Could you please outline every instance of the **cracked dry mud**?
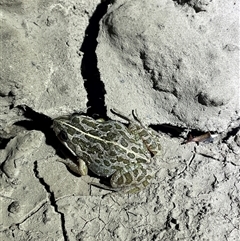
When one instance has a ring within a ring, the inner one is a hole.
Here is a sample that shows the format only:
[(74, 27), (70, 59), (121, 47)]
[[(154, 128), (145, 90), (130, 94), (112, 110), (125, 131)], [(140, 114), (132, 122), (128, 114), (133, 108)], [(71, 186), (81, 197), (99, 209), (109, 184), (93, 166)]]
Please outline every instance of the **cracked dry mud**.
[[(240, 195), (240, 183), (239, 50), (239, 1), (230, 0), (206, 1), (191, 0), (187, 1), (164, 0), (158, 1), (134, 0), (102, 1), (98, 0), (64, 1), (57, 0), (43, 1), (10, 1), (0, 0), (1, 12), (1, 63), (0, 96), (0, 146), (1, 220), (0, 239), (5, 241), (20, 240), (196, 240), (239, 241)], [(113, 193), (88, 184), (100, 180), (92, 175), (83, 177), (74, 176), (61, 161), (63, 157), (60, 145), (51, 128), (51, 118), (81, 111), (93, 116), (115, 119), (110, 111), (113, 107), (128, 116), (135, 109), (143, 123), (159, 132), (159, 140), (163, 149), (161, 157), (155, 159), (156, 173), (149, 187), (134, 195)], [(212, 142), (186, 143), (186, 133), (191, 132), (197, 136), (210, 131), (214, 136)]]

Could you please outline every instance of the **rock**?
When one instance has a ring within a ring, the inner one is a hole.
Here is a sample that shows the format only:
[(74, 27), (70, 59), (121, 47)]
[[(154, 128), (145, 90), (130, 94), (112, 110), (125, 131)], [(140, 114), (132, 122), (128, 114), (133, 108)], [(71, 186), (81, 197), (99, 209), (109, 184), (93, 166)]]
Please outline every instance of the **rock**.
[[(129, 112), (133, 109), (137, 109), (140, 115), (144, 117), (146, 123), (165, 123), (207, 131), (223, 131), (233, 119), (237, 119), (239, 108), (239, 67), (238, 26), (236, 6), (232, 2), (190, 1), (183, 1), (189, 3), (182, 6), (170, 1), (126, 1), (121, 0), (114, 3), (109, 9), (102, 21), (98, 39), (99, 44), (97, 48), (98, 66), (101, 73), (101, 78), (105, 85), (107, 95), (106, 101), (116, 106), (126, 103), (125, 111)], [(201, 3), (208, 6), (206, 11), (195, 12), (191, 6), (199, 8)], [(227, 22), (224, 16), (232, 14)], [(117, 88), (118, 92), (112, 92), (113, 88)]]

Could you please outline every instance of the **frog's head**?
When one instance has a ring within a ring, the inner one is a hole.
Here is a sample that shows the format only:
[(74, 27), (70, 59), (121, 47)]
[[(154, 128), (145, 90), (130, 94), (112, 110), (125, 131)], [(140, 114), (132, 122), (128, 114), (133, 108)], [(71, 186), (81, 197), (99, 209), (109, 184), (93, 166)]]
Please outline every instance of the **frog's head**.
[(76, 119), (74, 115), (69, 115), (71, 116), (62, 116), (54, 119), (52, 127), (56, 135), (61, 142), (72, 154), (76, 156), (76, 154), (77, 142), (76, 144), (77, 137), (79, 133), (79, 119), (81, 119), (81, 118), (80, 114)]

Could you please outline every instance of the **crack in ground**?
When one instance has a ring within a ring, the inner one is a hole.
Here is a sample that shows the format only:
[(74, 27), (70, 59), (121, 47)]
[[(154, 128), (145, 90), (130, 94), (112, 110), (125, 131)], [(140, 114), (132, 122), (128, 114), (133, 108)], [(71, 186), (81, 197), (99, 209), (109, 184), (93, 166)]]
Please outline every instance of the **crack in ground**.
[(5, 149), (7, 145), (11, 140), (12, 138), (13, 140), (13, 137), (5, 138), (4, 139), (1, 135), (0, 138), (0, 149)]
[(224, 135), (222, 139), (225, 143), (226, 142), (230, 139), (230, 137), (236, 136), (238, 132), (240, 129), (240, 118), (238, 118), (238, 119), (232, 122), (231, 123), (229, 127), (228, 126), (228, 130), (225, 134), (224, 132), (225, 136)]
[(40, 175), (38, 169), (38, 164), (36, 160), (34, 163), (34, 169), (33, 169), (35, 176), (43, 186), (46, 191), (49, 195), (48, 194), (49, 198), (50, 204), (54, 209), (54, 211), (60, 215), (62, 231), (63, 235), (65, 241), (69, 241), (69, 237), (68, 237), (66, 228), (65, 227), (65, 218), (63, 213), (58, 210), (58, 205), (56, 203), (55, 196), (53, 191), (51, 191), (50, 185), (48, 185)]
[(87, 114), (91, 116), (98, 115), (102, 117), (107, 119), (107, 113), (104, 96), (106, 92), (104, 84), (101, 80), (99, 70), (97, 66), (97, 60), (96, 49), (98, 44), (97, 39), (99, 31), (100, 22), (103, 17), (106, 13), (109, 5), (111, 1), (109, 0), (105, 0), (100, 3), (95, 10), (93, 14), (89, 20), (89, 24), (87, 28), (86, 28), (84, 40), (80, 49), (80, 51), (84, 53), (81, 65), (81, 73), (84, 80), (84, 86), (87, 92), (88, 101), (87, 106), (88, 107)]

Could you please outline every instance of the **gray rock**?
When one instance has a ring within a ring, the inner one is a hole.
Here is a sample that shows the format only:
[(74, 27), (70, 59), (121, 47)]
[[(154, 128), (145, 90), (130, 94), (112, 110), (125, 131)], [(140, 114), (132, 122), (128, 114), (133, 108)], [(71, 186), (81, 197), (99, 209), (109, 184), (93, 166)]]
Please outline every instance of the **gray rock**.
[[(239, 116), (239, 47), (238, 39), (239, 35), (237, 6), (230, 2), (217, 2), (205, 1), (209, 3), (207, 11), (196, 13), (191, 6), (185, 4), (181, 5), (170, 1), (127, 1), (119, 0), (112, 5), (103, 19), (98, 39), (99, 44), (97, 49), (98, 59), (98, 66), (100, 70), (102, 80), (105, 84), (107, 95), (107, 103), (114, 103), (114, 106), (124, 105), (127, 110), (137, 109), (140, 115), (144, 117), (146, 123), (164, 123), (209, 131), (222, 131), (226, 129), (230, 122)], [(183, 1), (191, 5), (199, 4), (203, 1)], [(117, 88), (119, 92), (113, 92), (112, 88)], [(224, 17), (231, 15), (230, 19)]]

